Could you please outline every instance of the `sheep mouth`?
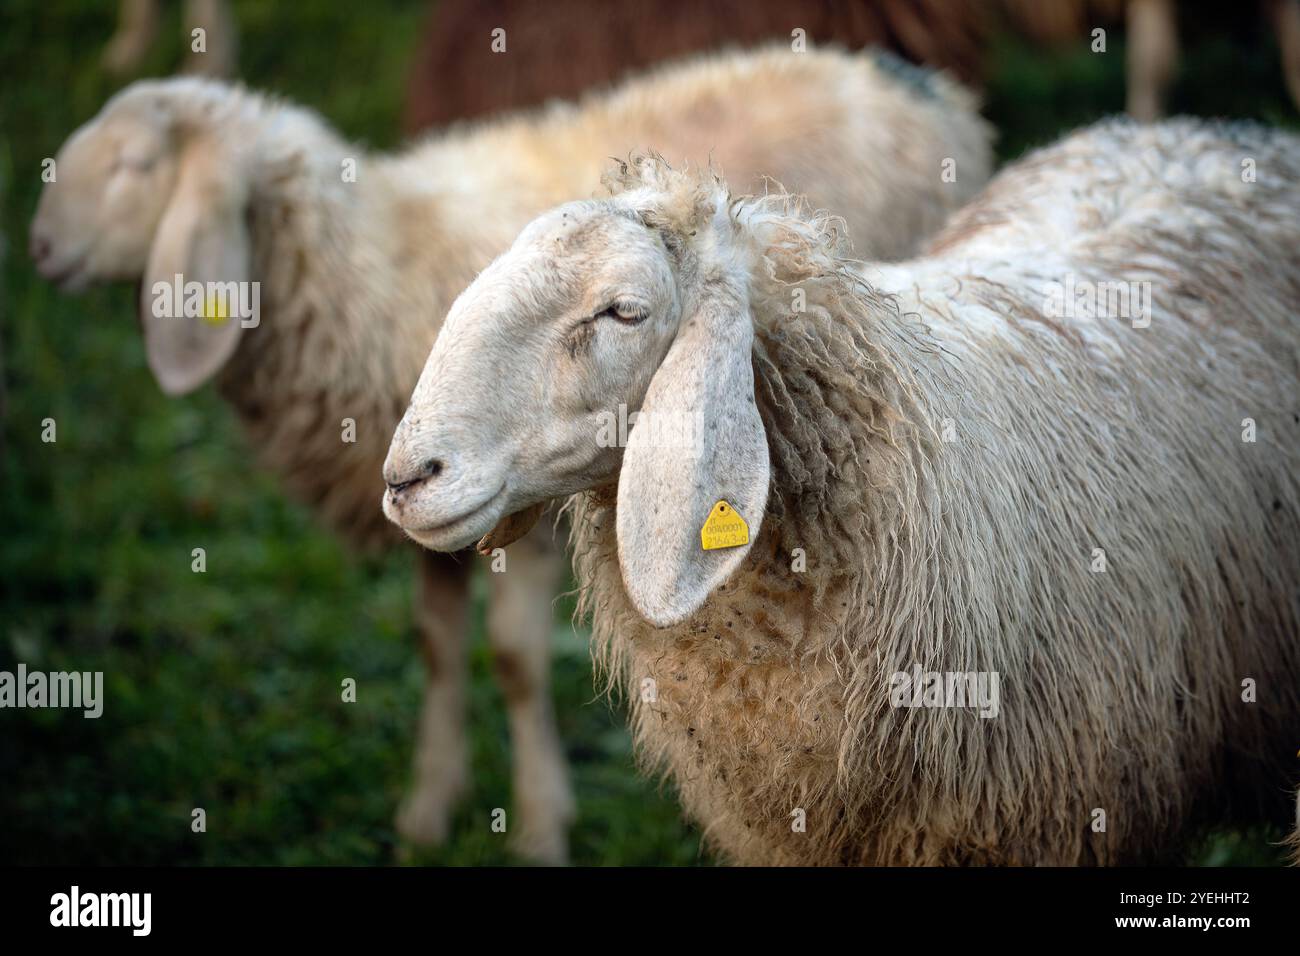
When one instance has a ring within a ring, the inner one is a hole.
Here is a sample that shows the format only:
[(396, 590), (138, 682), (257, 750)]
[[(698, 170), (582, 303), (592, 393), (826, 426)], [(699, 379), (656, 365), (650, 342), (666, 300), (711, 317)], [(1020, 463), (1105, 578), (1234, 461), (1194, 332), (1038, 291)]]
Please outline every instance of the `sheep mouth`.
[(86, 275), (82, 267), (86, 257), (82, 256), (64, 263), (56, 265), (47, 259), (36, 264), (37, 272), (47, 281), (55, 285), (61, 292), (68, 293), (80, 291), (86, 284)]
[(496, 525), (505, 509), (506, 486), (504, 483), (499, 489), (485, 500), (459, 516), (444, 522), (421, 527), (410, 527), (403, 525), (402, 529), (409, 537), (428, 548), (441, 551), (456, 551), (474, 543)]

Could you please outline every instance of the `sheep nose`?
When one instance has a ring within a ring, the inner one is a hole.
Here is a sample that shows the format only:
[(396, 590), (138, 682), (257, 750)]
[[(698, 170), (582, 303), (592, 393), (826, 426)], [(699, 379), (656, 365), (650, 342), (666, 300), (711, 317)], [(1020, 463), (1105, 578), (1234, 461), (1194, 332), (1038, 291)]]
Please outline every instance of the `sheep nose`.
[(413, 475), (405, 476), (397, 474), (391, 475), (385, 475), (385, 481), (389, 491), (393, 496), (398, 496), (408, 489), (417, 486), (430, 479), (437, 477), (444, 469), (443, 463), (436, 458), (426, 460)]
[(30, 237), (29, 244), (29, 254), (32, 261), (37, 262), (41, 261), (49, 255), (51, 250), (51, 242), (47, 237), (39, 233), (33, 232)]

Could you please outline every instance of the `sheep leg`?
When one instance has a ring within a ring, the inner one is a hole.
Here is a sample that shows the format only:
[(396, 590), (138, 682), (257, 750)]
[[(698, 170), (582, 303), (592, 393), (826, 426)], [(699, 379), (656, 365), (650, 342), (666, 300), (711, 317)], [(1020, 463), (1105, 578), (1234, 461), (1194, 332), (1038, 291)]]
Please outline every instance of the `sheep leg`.
[[(233, 18), (226, 0), (187, 0), (184, 20), (186, 33), (186, 44), (191, 50), (184, 70), (186, 73), (216, 77), (227, 77), (233, 75), (236, 61), (236, 30)], [(202, 27), (205, 31), (205, 52), (194, 51), (192, 47), (193, 29)]]
[(426, 668), (426, 685), (413, 763), (414, 782), (396, 817), (398, 835), (415, 845), (435, 845), (447, 839), (453, 807), (468, 788), (469, 778), (464, 722), (467, 676), (466, 646), (471, 562), (465, 557), (420, 551), (415, 614)]
[(157, 0), (120, 0), (117, 29), (104, 50), (101, 61), (106, 69), (117, 76), (135, 71), (142, 63), (157, 34), (159, 22), (159, 6)]
[(487, 625), (495, 677), (506, 701), (513, 751), (512, 785), (516, 816), (508, 827), (514, 852), (541, 863), (560, 865), (567, 861), (567, 832), (576, 812), (550, 691), (550, 634), (552, 627), (552, 601), (562, 582), (565, 568), (562, 551), (553, 543), (550, 523), (544, 522), (507, 551), (505, 570), (489, 574), (491, 594)]
[(1128, 5), (1127, 22), (1128, 39), (1127, 54), (1127, 112), (1138, 121), (1151, 122), (1163, 116), (1166, 91), (1171, 80), (1178, 51), (1178, 40), (1175, 13), (1171, 0), (1133, 0)]

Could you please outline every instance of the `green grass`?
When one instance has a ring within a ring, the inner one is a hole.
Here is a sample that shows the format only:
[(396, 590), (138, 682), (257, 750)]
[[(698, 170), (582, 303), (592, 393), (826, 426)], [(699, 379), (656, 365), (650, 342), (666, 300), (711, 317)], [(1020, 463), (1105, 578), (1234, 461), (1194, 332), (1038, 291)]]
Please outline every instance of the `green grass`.
[[(422, 682), (411, 617), (412, 579), (403, 560), (357, 561), (256, 467), (229, 409), (208, 390), (180, 401), (164, 400), (146, 370), (129, 288), (106, 288), (68, 299), (36, 278), (25, 256), (26, 231), (40, 190), (40, 163), (116, 89), (97, 64), (116, 6), (102, 0), (6, 0), (0, 22), (0, 224), (6, 244), (0, 334), (7, 399), (0, 464), (0, 669), (103, 670), (108, 703), (99, 721), (61, 710), (0, 711), (0, 861), (24, 863), (376, 864), (396, 859), (391, 817), (405, 784)], [(401, 87), (424, 5), (376, 0), (361, 7), (332, 2), (238, 3), (241, 78), (319, 110), (346, 135), (380, 148), (396, 143)], [(635, 773), (622, 715), (594, 697), (590, 662), (562, 601), (557, 611), (554, 686), (581, 814), (573, 832), (573, 858), (585, 864), (689, 864), (707, 861), (671, 796)], [(1006, 43), (998, 48), (987, 108), (1002, 132), (1001, 153), (1009, 157), (1122, 104), (1121, 58), (1079, 52), (1051, 57)], [(415, 857), (421, 863), (511, 863), (502, 838), (487, 826), (491, 808), (511, 806), (505, 717), (482, 640), (483, 588), (476, 588), (469, 723), (474, 782), (447, 847)], [(1206, 77), (1226, 61), (1220, 49), (1191, 52), (1192, 73), (1176, 90), (1180, 107), (1295, 121), (1266, 58), (1224, 85)], [(1208, 841), (1192, 859), (1215, 864), (1277, 861), (1258, 837), (1231, 834)], [(170, 73), (183, 59), (178, 5), (167, 5), (167, 21), (145, 73)], [(343, 704), (339, 683), (347, 676), (358, 682), (358, 702)], [(207, 811), (207, 833), (190, 832), (191, 809)], [(206, 574), (190, 571), (194, 547), (207, 550)], [(41, 442), (42, 419), (57, 422), (57, 443)]]

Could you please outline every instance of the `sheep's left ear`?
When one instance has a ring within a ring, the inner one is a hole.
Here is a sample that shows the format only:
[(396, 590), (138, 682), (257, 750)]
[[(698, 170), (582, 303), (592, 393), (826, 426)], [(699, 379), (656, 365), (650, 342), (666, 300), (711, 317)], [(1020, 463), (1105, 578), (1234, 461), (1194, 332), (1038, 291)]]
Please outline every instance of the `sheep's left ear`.
[(625, 450), (618, 488), (616, 528), (620, 563), (627, 592), (640, 613), (656, 626), (669, 626), (691, 616), (743, 561), (758, 534), (767, 501), (770, 466), (766, 433), (755, 404), (752, 358), (753, 327), (745, 289), (739, 281), (722, 278), (711, 281), (694, 308), (684, 313), (678, 334), (652, 381)]
[[(192, 146), (181, 165), (177, 184), (155, 234), (141, 288), (140, 310), (148, 364), (162, 390), (169, 396), (184, 395), (198, 388), (220, 370), (238, 345), (244, 319), (233, 314), (185, 317), (182, 301), (160, 300), (158, 296), (180, 282), (182, 290), (191, 282), (217, 282), (235, 290), (250, 277), (250, 240), (243, 222), (245, 191), (239, 176), (220, 166), (214, 157)], [(204, 313), (210, 307), (205, 298)]]

